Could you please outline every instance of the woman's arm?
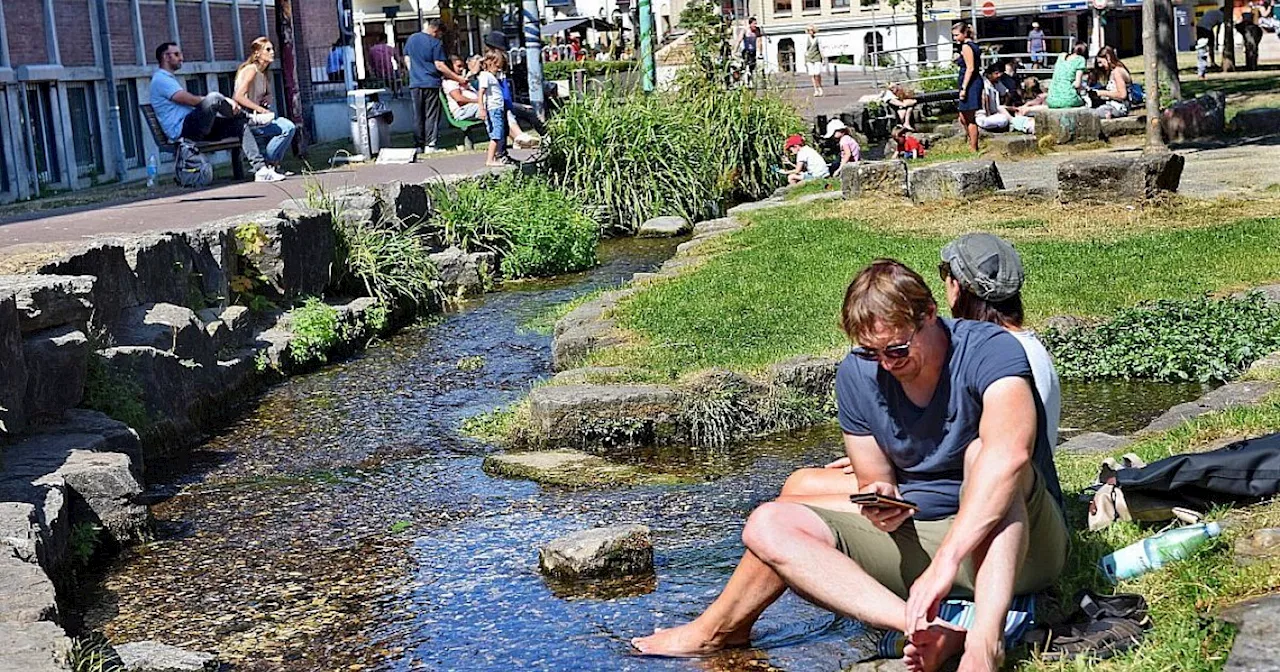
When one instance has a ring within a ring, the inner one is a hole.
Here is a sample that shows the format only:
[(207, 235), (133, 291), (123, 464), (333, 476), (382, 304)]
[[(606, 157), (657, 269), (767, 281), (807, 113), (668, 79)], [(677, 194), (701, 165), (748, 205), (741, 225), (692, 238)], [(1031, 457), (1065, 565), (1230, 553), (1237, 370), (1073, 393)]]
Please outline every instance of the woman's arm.
[(237, 74), (235, 82), (235, 89), (233, 97), (234, 101), (244, 108), (256, 112), (270, 112), (256, 101), (252, 100), (249, 96), (249, 89), (257, 75), (256, 68), (245, 67), (241, 69)]

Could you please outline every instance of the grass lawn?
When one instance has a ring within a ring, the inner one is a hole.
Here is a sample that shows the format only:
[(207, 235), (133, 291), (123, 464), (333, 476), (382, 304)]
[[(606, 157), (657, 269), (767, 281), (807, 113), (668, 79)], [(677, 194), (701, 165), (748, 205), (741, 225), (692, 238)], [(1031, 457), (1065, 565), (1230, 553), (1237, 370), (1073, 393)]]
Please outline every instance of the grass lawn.
[[(1223, 667), (1234, 633), (1232, 627), (1211, 618), (1218, 609), (1252, 597), (1273, 592), (1280, 586), (1280, 559), (1242, 568), (1234, 564), (1230, 550), (1234, 540), (1257, 529), (1280, 525), (1280, 502), (1274, 501), (1232, 511), (1227, 509), (1210, 512), (1208, 519), (1228, 521), (1223, 536), (1210, 542), (1190, 558), (1114, 587), (1115, 592), (1141, 593), (1147, 598), (1154, 625), (1141, 646), (1132, 653), (1092, 665), (1093, 670), (1218, 670)], [(1105, 594), (1114, 589), (1104, 582), (1095, 569), (1099, 557), (1156, 532), (1157, 528), (1141, 528), (1131, 523), (1118, 523), (1097, 534), (1087, 531), (1086, 504), (1078, 501), (1077, 494), (1094, 480), (1102, 456), (1058, 454), (1056, 461), (1067, 505), (1068, 526), (1073, 530), (1072, 549), (1066, 570), (1059, 583), (1060, 593), (1068, 601), (1078, 588), (1089, 587)], [(1258, 405), (1204, 416), (1173, 430), (1143, 440), (1125, 449), (1149, 462), (1172, 455), (1206, 449), (1211, 442), (1280, 431), (1280, 396), (1273, 396)], [(1019, 669), (1042, 670), (1081, 669), (1075, 664), (1051, 664), (1029, 658), (1019, 663)]]
[(1280, 222), (1276, 200), (1220, 202), (1177, 199), (1157, 206), (1064, 206), (996, 198), (964, 204), (942, 204), (914, 207), (893, 199), (868, 199), (789, 206), (747, 214), (754, 226), (716, 242), (718, 254), (697, 269), (648, 288), (619, 306), (619, 321), (636, 336), (628, 345), (593, 354), (591, 364), (635, 366), (658, 380), (713, 366), (748, 372), (793, 355), (832, 352), (847, 346), (836, 322), (844, 291), (854, 272), (876, 257), (896, 257), (920, 271), (942, 297), (935, 270), (941, 245), (964, 231), (988, 230), (1016, 241), (1029, 273), (1024, 294), (1032, 325), (1056, 314), (1103, 316), (1148, 299), (1189, 297), (1208, 292), (1229, 291), (1280, 279)]

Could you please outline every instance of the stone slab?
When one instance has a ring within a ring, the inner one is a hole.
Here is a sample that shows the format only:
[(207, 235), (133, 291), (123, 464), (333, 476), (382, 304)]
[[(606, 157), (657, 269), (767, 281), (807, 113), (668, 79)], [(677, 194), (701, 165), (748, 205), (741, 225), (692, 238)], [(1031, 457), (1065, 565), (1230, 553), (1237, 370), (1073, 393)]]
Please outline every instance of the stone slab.
[(970, 161), (935, 164), (912, 171), (910, 175), (910, 196), (915, 203), (944, 200), (968, 200), (995, 193), (1005, 187), (995, 161), (987, 160)]
[(908, 192), (908, 173), (906, 163), (898, 160), (886, 160), (884, 161), (863, 161), (847, 164), (840, 168), (841, 192), (845, 199), (877, 196), (899, 198), (906, 196)]
[(995, 135), (987, 140), (987, 149), (997, 157), (1021, 157), (1039, 155), (1039, 147), (1036, 136), (1011, 132)]
[(774, 364), (769, 367), (770, 377), (774, 383), (793, 388), (811, 396), (824, 398), (833, 391), (836, 371), (840, 361), (832, 358), (808, 355), (800, 355)]
[(1056, 172), (1058, 200), (1064, 203), (1095, 201), (1109, 203), (1148, 199), (1166, 192), (1175, 192), (1178, 188), (1185, 159), (1180, 155), (1169, 152), (1145, 152), (1137, 157), (1110, 155), (1076, 157), (1060, 163)]
[(1126, 436), (1117, 436), (1100, 432), (1088, 432), (1076, 436), (1064, 442), (1055, 448), (1055, 452), (1080, 453), (1095, 453), (1102, 454), (1115, 452), (1133, 443), (1133, 439)]
[(530, 420), (535, 432), (545, 443), (580, 448), (594, 453), (607, 455), (636, 446), (668, 444), (678, 439), (678, 419), (680, 411), (680, 393), (675, 387), (660, 385), (581, 385), (545, 386), (533, 390), (530, 395)]
[(1130, 116), (1099, 120), (1103, 137), (1109, 138), (1127, 135), (1141, 135), (1146, 133), (1146, 115), (1130, 115)]
[(0, 669), (10, 670), (14, 672), (68, 672), (72, 669), (66, 660), (72, 642), (57, 623), (46, 621), (31, 623), (7, 623), (0, 627)]
[(552, 367), (554, 371), (561, 371), (574, 367), (592, 352), (622, 343), (625, 337), (612, 320), (602, 319), (595, 321), (587, 322), (563, 332), (554, 338), (552, 350)]
[(32, 623), (42, 621), (56, 621), (58, 616), (55, 587), (45, 571), (37, 564), (24, 561), (9, 553), (0, 553), (0, 624), (4, 624), (0, 629), (5, 630), (10, 623)]
[(19, 314), (20, 329), (24, 332), (37, 331), (67, 324), (75, 325), (81, 329), (85, 328), (93, 311), (93, 289), (95, 278), (91, 276), (69, 276), (29, 274), (0, 276), (0, 296), (10, 294), (14, 296)]
[(0, 295), (0, 435), (19, 433), (26, 427), (26, 415), (24, 410), (25, 394), (28, 378), (24, 357), (24, 349), (19, 315), (14, 297)]
[(611, 463), (598, 456), (575, 450), (551, 450), (510, 453), (487, 456), (483, 463), (483, 470), (487, 473), (501, 477), (527, 479), (541, 484), (570, 487), (612, 486), (634, 483), (645, 479), (639, 469), (631, 465)]
[(649, 529), (646, 525), (628, 524), (580, 531), (552, 541), (539, 550), (539, 566), (544, 573), (560, 579), (614, 577), (647, 574), (653, 572), (653, 548)]
[(642, 223), (637, 232), (637, 238), (653, 238), (676, 237), (689, 233), (692, 229), (691, 225), (683, 216), (662, 216), (649, 219)]
[(1102, 131), (1099, 117), (1091, 109), (1079, 108), (1045, 110), (1037, 112), (1035, 116), (1037, 138), (1049, 137), (1054, 145), (1077, 144), (1095, 142), (1101, 139)]
[(1218, 615), (1221, 619), (1237, 625), (1238, 629), (1232, 648), (1224, 668), (1224, 672), (1257, 672), (1277, 670), (1276, 662), (1280, 660), (1280, 595), (1273, 594), (1251, 600), (1225, 609)]
[(192, 651), (148, 640), (116, 645), (114, 648), (122, 663), (126, 672), (213, 672), (219, 669), (219, 662), (214, 654)]
[(83, 398), (90, 347), (88, 339), (77, 325), (66, 324), (41, 331), (28, 333), (23, 343), (23, 356), (28, 376), (23, 409), (29, 419), (48, 420), (60, 418), (65, 411), (78, 405)]
[(1205, 394), (1199, 399), (1174, 406), (1151, 422), (1142, 432), (1155, 432), (1168, 430), (1178, 426), (1189, 420), (1204, 414), (1235, 406), (1249, 405), (1260, 400), (1276, 388), (1278, 383), (1264, 381), (1235, 381)]

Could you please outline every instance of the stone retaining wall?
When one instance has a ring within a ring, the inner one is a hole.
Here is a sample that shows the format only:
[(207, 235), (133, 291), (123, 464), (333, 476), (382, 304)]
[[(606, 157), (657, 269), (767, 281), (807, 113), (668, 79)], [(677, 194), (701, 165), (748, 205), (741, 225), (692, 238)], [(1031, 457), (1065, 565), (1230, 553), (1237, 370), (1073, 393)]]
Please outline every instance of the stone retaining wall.
[[(66, 642), (56, 597), (74, 575), (73, 534), (96, 528), (110, 549), (150, 538), (150, 515), (142, 499), (146, 463), (174, 448), (193, 444), (249, 402), (258, 389), (292, 367), (289, 305), (329, 290), (334, 273), (335, 235), (333, 214), (288, 201), (280, 207), (168, 232), (98, 238), (62, 248), (17, 275), (0, 275), (0, 631), (0, 668), (19, 660), (23, 670), (65, 669)], [(426, 184), (396, 183), (334, 193), (335, 211), (344, 217), (375, 220), (391, 215), (410, 223), (423, 220), (430, 212)], [(476, 294), (496, 264), (491, 254), (467, 254), (453, 247), (435, 254), (442, 297)], [(370, 311), (390, 312), (373, 298), (330, 300), (351, 338), (356, 348), (374, 327)], [(263, 303), (256, 312), (232, 301), (247, 281)], [(117, 416), (80, 407), (88, 403)]]

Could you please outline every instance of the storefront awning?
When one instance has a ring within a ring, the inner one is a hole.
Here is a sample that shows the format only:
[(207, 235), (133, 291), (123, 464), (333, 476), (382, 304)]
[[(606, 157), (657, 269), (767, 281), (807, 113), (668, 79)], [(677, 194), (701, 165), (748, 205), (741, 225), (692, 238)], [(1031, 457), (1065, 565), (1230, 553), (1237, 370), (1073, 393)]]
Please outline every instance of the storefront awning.
[(541, 27), (542, 34), (552, 35), (561, 33), (565, 31), (583, 28), (593, 29), (599, 31), (610, 31), (617, 30), (616, 26), (609, 22), (602, 19), (591, 17), (568, 17), (550, 22)]

